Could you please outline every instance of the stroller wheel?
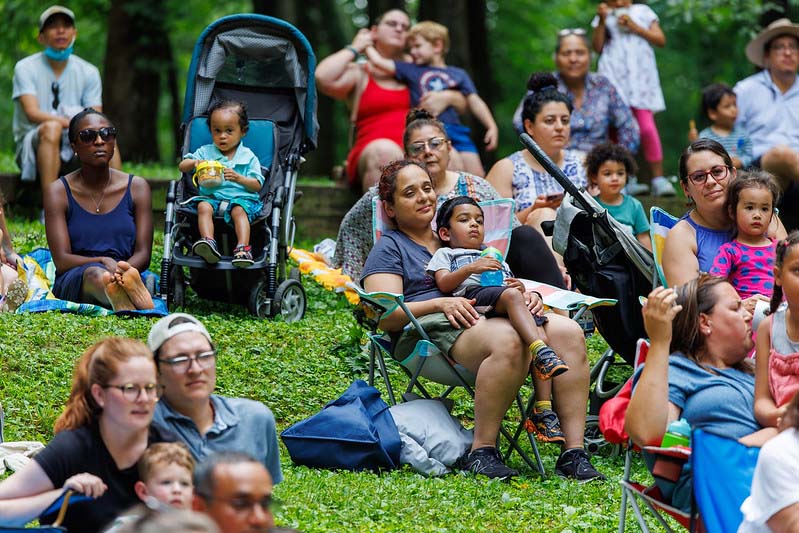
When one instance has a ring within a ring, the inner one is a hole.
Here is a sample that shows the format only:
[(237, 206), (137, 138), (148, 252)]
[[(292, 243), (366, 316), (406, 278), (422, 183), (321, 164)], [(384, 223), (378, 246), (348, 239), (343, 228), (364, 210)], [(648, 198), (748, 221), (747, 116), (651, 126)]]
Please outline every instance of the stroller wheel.
[(273, 303), (275, 315), (280, 314), (286, 322), (294, 322), (303, 318), (306, 307), (306, 296), (303, 288), (300, 282), (294, 279), (287, 279), (280, 284), (276, 290)]
[(620, 455), (621, 451), (620, 445), (610, 443), (604, 439), (599, 426), (599, 418), (595, 415), (588, 415), (586, 419), (584, 438), (584, 447), (591, 455), (612, 456)]
[(183, 307), (185, 300), (185, 281), (183, 269), (181, 266), (172, 264), (170, 268), (169, 275), (169, 292), (167, 302), (169, 310), (180, 307)]

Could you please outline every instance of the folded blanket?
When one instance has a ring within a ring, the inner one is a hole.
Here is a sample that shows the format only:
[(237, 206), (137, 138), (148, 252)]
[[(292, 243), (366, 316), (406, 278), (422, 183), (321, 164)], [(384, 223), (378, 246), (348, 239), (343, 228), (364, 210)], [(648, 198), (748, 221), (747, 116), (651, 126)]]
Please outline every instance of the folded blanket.
[[(168, 312), (165, 301), (159, 298), (153, 298), (155, 309), (124, 311), (116, 312), (98, 305), (74, 302), (58, 299), (52, 292), (51, 288), (54, 281), (56, 268), (49, 250), (45, 248), (37, 248), (22, 258), (22, 269), (18, 268), (19, 278), (26, 282), (28, 287), (28, 295), (23, 304), (17, 309), (16, 313), (57, 311), (74, 313), (92, 316), (104, 316), (114, 314), (121, 315), (166, 316)], [(141, 274), (143, 280), (151, 276), (157, 277), (153, 272), (146, 271)], [(159, 286), (157, 280), (155, 286)]]

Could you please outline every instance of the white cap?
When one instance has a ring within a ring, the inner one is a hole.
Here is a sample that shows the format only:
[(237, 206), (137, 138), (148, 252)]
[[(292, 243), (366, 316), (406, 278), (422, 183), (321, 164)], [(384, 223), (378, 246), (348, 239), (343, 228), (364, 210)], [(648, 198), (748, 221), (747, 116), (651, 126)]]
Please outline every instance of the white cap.
[(75, 16), (73, 12), (69, 9), (63, 6), (57, 5), (53, 5), (42, 12), (39, 18), (39, 32), (41, 33), (44, 28), (46, 23), (48, 19), (55, 15), (60, 14), (67, 16), (72, 22), (74, 26), (75, 22)]
[(181, 333), (188, 332), (194, 332), (202, 334), (211, 344), (211, 338), (209, 333), (203, 324), (196, 318), (191, 315), (184, 313), (174, 313), (162, 318), (151, 328), (147, 341), (148, 346), (153, 353), (157, 352), (164, 343), (173, 337)]

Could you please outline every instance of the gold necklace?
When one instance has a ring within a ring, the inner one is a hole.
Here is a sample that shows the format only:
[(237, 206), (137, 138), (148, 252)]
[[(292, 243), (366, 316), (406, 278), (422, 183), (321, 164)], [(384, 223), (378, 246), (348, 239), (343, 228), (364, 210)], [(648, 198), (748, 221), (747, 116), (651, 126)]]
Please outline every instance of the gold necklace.
[(109, 184), (111, 179), (109, 174), (105, 186), (103, 187), (103, 191), (99, 201), (96, 201), (91, 191), (89, 191), (90, 196), (95, 205), (95, 213), (98, 214), (100, 213), (100, 206), (104, 198)]

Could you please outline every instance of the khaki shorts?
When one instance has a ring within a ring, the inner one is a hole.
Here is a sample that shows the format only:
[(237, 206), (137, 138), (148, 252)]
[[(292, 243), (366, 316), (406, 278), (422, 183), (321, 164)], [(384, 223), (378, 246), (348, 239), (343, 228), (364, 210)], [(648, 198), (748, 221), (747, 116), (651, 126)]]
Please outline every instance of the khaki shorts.
[[(449, 321), (443, 313), (435, 313), (433, 314), (425, 315), (417, 319), (429, 337), (431, 342), (447, 356), (460, 335), (466, 330), (463, 328), (457, 329), (452, 326)], [(421, 337), (415, 328), (411, 327), (403, 331), (397, 336), (392, 335), (393, 344), (394, 348), (392, 356), (398, 361), (404, 360), (412, 351)]]

